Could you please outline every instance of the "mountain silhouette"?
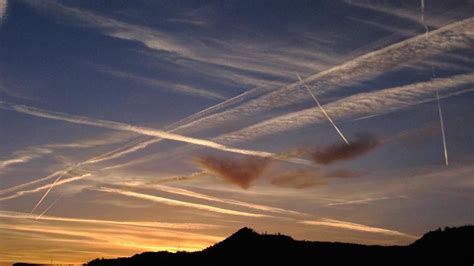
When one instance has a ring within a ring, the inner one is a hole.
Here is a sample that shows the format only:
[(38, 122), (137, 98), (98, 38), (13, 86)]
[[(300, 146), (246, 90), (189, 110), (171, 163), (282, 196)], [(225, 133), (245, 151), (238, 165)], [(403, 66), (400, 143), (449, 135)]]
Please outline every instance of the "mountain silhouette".
[(287, 236), (279, 234), (260, 234), (251, 229), (246, 227), (239, 230), (223, 241), (201, 251), (193, 252), (181, 252), (173, 253), (164, 251), (160, 252), (147, 252), (135, 255), (129, 258), (105, 259), (96, 259), (88, 263), (89, 266), (123, 266), (138, 265), (143, 266), (154, 265), (250, 265), (262, 263), (266, 265), (397, 265), (474, 265), (474, 226), (463, 226), (463, 227), (439, 229), (428, 233), (409, 246), (388, 246), (368, 245), (328, 242), (299, 241)]

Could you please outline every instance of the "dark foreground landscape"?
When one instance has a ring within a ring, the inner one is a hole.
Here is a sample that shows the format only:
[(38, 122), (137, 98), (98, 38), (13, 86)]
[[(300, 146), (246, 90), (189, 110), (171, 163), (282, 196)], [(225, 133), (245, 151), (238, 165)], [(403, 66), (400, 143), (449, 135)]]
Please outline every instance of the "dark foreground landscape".
[(241, 229), (223, 241), (199, 252), (180, 252), (176, 253), (164, 252), (147, 252), (127, 258), (107, 259), (96, 259), (87, 264), (91, 266), (154, 265), (252, 265), (256, 264), (271, 265), (467, 265), (472, 266), (474, 262), (474, 226), (462, 226), (464, 227), (439, 229), (428, 233), (410, 245), (406, 246), (371, 246), (341, 243), (300, 241), (295, 240), (288, 236), (277, 234), (279, 235), (260, 234), (248, 228)]

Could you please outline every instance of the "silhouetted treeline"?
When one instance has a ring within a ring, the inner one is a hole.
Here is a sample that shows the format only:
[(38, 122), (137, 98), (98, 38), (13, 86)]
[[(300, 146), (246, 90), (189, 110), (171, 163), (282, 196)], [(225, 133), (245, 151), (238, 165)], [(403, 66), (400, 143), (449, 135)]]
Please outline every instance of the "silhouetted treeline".
[(284, 235), (275, 235), (259, 234), (249, 228), (242, 228), (225, 240), (199, 252), (147, 252), (127, 258), (109, 259), (96, 259), (87, 264), (91, 266), (124, 266), (135, 265), (139, 266), (156, 265), (255, 265), (261, 264), (273, 266), (278, 265), (395, 265), (474, 265), (474, 226), (464, 226), (464, 227), (440, 229), (426, 234), (409, 246), (371, 246), (354, 244), (323, 242), (298, 241)]

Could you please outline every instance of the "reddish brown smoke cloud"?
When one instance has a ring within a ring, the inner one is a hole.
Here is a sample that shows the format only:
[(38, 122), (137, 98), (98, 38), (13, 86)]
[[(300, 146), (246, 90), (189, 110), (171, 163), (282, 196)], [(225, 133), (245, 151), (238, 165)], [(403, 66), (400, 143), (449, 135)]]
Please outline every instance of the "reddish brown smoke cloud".
[(359, 136), (351, 141), (349, 145), (344, 143), (338, 144), (333, 145), (326, 148), (321, 151), (317, 151), (312, 154), (312, 157), (315, 162), (321, 164), (330, 164), (337, 161), (344, 160), (349, 160), (358, 157), (367, 153), (378, 146), (381, 142), (373, 136), (368, 134), (359, 135)]
[(269, 164), (269, 159), (253, 157), (247, 157), (240, 159), (223, 158), (212, 156), (199, 156), (195, 161), (198, 166), (204, 171), (214, 174), (223, 179), (238, 185), (244, 189), (248, 189), (255, 180), (262, 175)]

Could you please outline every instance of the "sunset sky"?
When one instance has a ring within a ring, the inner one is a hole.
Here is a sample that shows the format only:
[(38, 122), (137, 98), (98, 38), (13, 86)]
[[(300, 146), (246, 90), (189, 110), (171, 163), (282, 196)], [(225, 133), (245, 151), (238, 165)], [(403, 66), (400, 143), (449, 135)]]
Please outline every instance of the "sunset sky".
[(199, 250), (216, 243), (245, 225), (261, 232), (287, 234), (297, 239), (390, 245), (408, 245), (430, 229), (474, 223), (474, 0), (393, 0), (249, 1), (49, 0), (0, 0), (0, 262), (83, 263), (95, 258), (127, 256), (146, 251)]

